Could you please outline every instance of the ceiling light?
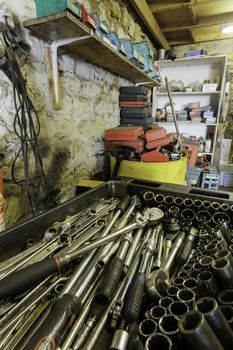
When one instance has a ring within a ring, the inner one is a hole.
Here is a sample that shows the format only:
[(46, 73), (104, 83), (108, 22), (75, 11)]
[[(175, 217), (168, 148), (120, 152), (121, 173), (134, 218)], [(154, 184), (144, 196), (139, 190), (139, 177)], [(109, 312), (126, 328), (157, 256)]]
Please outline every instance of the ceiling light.
[(222, 33), (226, 34), (229, 33), (233, 33), (233, 24), (231, 25), (229, 25), (222, 28)]

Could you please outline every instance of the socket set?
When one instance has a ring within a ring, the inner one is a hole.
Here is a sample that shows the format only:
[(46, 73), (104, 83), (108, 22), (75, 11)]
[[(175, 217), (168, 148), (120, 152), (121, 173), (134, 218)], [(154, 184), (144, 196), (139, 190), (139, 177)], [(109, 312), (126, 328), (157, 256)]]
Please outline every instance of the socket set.
[(232, 349), (233, 339), (233, 205), (231, 193), (215, 192), (175, 185), (134, 180), (120, 180), (107, 183), (85, 193), (76, 198), (9, 230), (3, 232), (0, 237), (0, 348), (12, 350), (77, 349), (109, 349), (113, 350), (144, 349)]

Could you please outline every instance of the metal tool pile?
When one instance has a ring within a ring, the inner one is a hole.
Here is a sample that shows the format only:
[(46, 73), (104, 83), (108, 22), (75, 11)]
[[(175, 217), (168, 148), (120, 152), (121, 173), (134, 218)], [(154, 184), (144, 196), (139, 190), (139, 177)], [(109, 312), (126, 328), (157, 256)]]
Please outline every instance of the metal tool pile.
[(225, 203), (211, 202), (144, 192), (143, 196), (132, 196), (126, 195), (121, 199), (100, 200), (73, 216), (68, 217), (62, 222), (53, 223), (46, 231), (42, 240), (38, 242), (28, 241), (24, 251), (0, 263), (0, 349), (14, 350), (93, 349), (129, 350), (138, 349), (209, 349), (213, 350), (232, 349), (233, 339), (233, 235), (230, 230), (233, 208)]

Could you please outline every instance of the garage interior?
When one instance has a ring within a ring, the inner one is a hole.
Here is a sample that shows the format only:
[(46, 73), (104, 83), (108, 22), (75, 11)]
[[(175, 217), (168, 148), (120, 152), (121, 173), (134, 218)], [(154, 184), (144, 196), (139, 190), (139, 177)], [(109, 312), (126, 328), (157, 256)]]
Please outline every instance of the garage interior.
[(50, 0), (1, 0), (0, 6), (0, 211), (0, 349), (33, 350), (109, 349), (114, 350), (180, 350), (187, 349), (220, 350), (233, 348), (233, 62), (233, 2), (229, 0)]

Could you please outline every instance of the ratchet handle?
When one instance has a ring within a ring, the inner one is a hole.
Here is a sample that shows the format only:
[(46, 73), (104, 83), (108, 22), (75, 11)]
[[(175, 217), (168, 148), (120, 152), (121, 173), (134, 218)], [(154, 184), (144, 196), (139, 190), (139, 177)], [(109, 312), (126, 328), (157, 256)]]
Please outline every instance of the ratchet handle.
[(118, 210), (120, 210), (123, 214), (126, 211), (129, 205), (130, 201), (130, 195), (126, 194), (120, 201), (116, 208)]
[(81, 300), (74, 295), (69, 294), (65, 294), (60, 298), (56, 299), (52, 305), (48, 314), (43, 323), (38, 327), (36, 332), (32, 336), (29, 340), (23, 350), (30, 350), (53, 349), (57, 348), (63, 340), (67, 333), (71, 328), (81, 310)]
[(116, 288), (120, 279), (123, 268), (123, 261), (117, 257), (114, 257), (111, 261), (107, 266), (103, 276), (102, 280), (95, 296), (95, 300), (101, 305), (107, 305), (109, 302), (113, 294), (116, 290)]
[(128, 324), (135, 322), (138, 318), (142, 303), (144, 290), (145, 282), (145, 274), (140, 272), (138, 272), (135, 276), (131, 284), (128, 289), (126, 296), (126, 299), (124, 300), (124, 304), (122, 312), (123, 318)]
[(44, 280), (45, 278), (58, 272), (62, 267), (59, 260), (56, 258), (48, 258), (38, 262), (30, 265), (24, 268), (14, 272), (4, 278), (0, 280), (0, 300), (6, 298), (10, 297), (15, 296), (26, 291)]
[(178, 265), (182, 265), (186, 262), (187, 262), (193, 248), (194, 243), (193, 240), (189, 239), (186, 239), (181, 247), (176, 259), (176, 261)]

